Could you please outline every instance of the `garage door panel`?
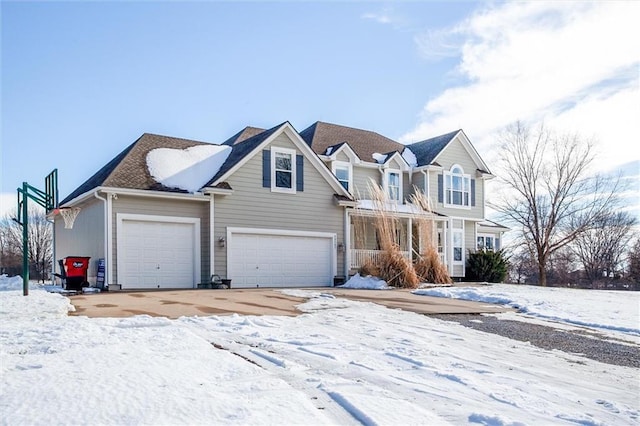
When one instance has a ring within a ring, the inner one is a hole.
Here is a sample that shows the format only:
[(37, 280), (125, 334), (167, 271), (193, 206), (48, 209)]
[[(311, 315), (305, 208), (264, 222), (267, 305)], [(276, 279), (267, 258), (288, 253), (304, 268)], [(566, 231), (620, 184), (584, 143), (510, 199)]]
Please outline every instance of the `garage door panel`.
[(121, 268), (118, 279), (123, 289), (154, 288), (194, 288), (195, 244), (195, 225), (191, 223), (165, 222), (138, 220), (123, 220), (119, 236), (122, 242), (118, 252)]
[(284, 287), (325, 286), (332, 285), (333, 277), (332, 255), (333, 249), (333, 236), (321, 236), (315, 237), (303, 236), (256, 234), (238, 232), (231, 235), (229, 251), (230, 255), (229, 272), (233, 287)]

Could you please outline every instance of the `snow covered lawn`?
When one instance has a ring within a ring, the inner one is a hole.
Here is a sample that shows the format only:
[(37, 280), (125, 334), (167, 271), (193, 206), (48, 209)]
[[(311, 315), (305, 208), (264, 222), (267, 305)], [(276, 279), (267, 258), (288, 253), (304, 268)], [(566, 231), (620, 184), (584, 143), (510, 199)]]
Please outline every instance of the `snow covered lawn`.
[(515, 317), (511, 314), (501, 315), (523, 320), (534, 318), (568, 324), (588, 327), (604, 333), (615, 334), (619, 337), (640, 341), (640, 320), (640, 292), (586, 290), (562, 288), (540, 287), (525, 285), (493, 284), (492, 285), (468, 287), (444, 287), (414, 290), (414, 294), (440, 297), (444, 297), (507, 305), (518, 309), (523, 314)]
[[(26, 298), (19, 290), (0, 291), (0, 377), (0, 423), (5, 424), (277, 424), (482, 424), (489, 425), (542, 424), (639, 424), (638, 373), (635, 369), (604, 364), (558, 351), (545, 351), (524, 343), (466, 328), (458, 324), (370, 304), (338, 299), (326, 294), (290, 290), (286, 292), (311, 297), (302, 307), (306, 313), (297, 317), (263, 316), (237, 316), (183, 317), (177, 320), (139, 316), (125, 319), (66, 317), (69, 299), (34, 288)], [(618, 299), (618, 306), (638, 302), (625, 294)]]

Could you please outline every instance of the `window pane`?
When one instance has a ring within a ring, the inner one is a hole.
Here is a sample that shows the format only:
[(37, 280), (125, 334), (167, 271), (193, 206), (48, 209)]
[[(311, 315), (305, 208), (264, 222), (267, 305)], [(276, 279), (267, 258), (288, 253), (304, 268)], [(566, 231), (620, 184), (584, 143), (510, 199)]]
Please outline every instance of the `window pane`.
[(493, 238), (491, 237), (486, 237), (486, 248), (489, 250), (493, 250), (494, 248), (493, 242)]
[(337, 176), (338, 180), (344, 181), (342, 180), (349, 180), (349, 173), (348, 169), (344, 168), (336, 168), (336, 178)]
[(398, 187), (399, 185), (399, 177), (398, 173), (390, 173), (389, 176), (389, 185)]
[(275, 164), (276, 170), (291, 170), (291, 155), (282, 153), (276, 153), (275, 160)]
[(462, 248), (460, 247), (454, 247), (454, 261), (462, 261)]
[(484, 249), (484, 237), (477, 237), (477, 249)]
[(389, 186), (389, 198), (392, 200), (399, 200), (399, 191), (397, 187), (395, 187)]
[(462, 261), (462, 233), (458, 231), (453, 233), (453, 253), (454, 261)]
[(292, 173), (291, 172), (283, 171), (276, 171), (275, 176), (276, 174), (276, 187), (283, 188), (292, 188), (291, 183), (292, 179), (291, 178)]
[(453, 204), (458, 205), (462, 205), (462, 193), (458, 191), (453, 191), (452, 195), (453, 195), (452, 205)]
[(341, 180), (339, 181), (342, 186), (348, 191), (349, 191), (349, 182), (345, 180)]
[(453, 176), (452, 179), (452, 188), (455, 190), (462, 190), (462, 178), (458, 176)]
[(454, 232), (453, 235), (453, 243), (454, 247), (461, 247), (462, 245), (462, 234), (459, 232)]

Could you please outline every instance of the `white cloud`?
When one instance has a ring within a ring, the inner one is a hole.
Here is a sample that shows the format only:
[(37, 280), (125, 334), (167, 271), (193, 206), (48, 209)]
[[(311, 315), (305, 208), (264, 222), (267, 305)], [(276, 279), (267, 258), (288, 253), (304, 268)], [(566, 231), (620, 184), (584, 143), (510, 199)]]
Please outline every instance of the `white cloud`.
[[(640, 58), (640, 35), (636, 29), (640, 11), (640, 5), (630, 2), (512, 2), (485, 9), (438, 35), (443, 40), (457, 40), (444, 48), (459, 46), (460, 62), (456, 70), (464, 81), (428, 101), (415, 128), (400, 138), (405, 142), (412, 142), (463, 127), (483, 156), (490, 153), (495, 132), (515, 120), (542, 121), (557, 130), (575, 132), (602, 142), (598, 165), (602, 168), (640, 158), (640, 149), (630, 153), (631, 140), (640, 133), (640, 98), (638, 89)], [(416, 42), (424, 54), (433, 56), (437, 46)]]
[(429, 29), (414, 36), (414, 41), (418, 47), (419, 52), (427, 59), (439, 59), (443, 57), (453, 57), (458, 56), (464, 40), (461, 34), (454, 29)]
[(10, 192), (0, 193), (0, 220), (4, 219), (8, 213), (14, 214), (16, 210), (17, 206), (17, 192), (13, 191), (15, 192)]
[(376, 22), (384, 24), (391, 23), (391, 18), (387, 13), (383, 12), (379, 13), (375, 13), (371, 12), (372, 13), (366, 13), (362, 15), (362, 18), (376, 21)]
[(380, 10), (376, 12), (370, 12), (366, 13), (361, 16), (362, 19), (372, 20), (378, 23), (383, 24), (389, 24), (395, 26), (404, 24), (405, 19), (392, 8), (390, 7), (385, 7)]

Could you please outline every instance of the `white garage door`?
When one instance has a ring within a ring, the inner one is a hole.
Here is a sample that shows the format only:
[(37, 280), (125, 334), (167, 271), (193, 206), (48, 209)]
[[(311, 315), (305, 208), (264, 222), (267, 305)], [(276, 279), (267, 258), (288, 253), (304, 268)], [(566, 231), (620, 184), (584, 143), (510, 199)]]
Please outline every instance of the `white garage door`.
[(243, 233), (232, 233), (230, 238), (229, 257), (229, 276), (232, 280), (232, 288), (279, 287), (299, 287), (328, 286), (333, 285), (333, 270), (334, 260), (333, 249), (334, 239), (332, 234), (283, 235), (273, 234)]
[(194, 223), (179, 223), (128, 219), (122, 220), (118, 230), (118, 283), (125, 289), (178, 288), (195, 288), (196, 255), (195, 250), (196, 227)]

